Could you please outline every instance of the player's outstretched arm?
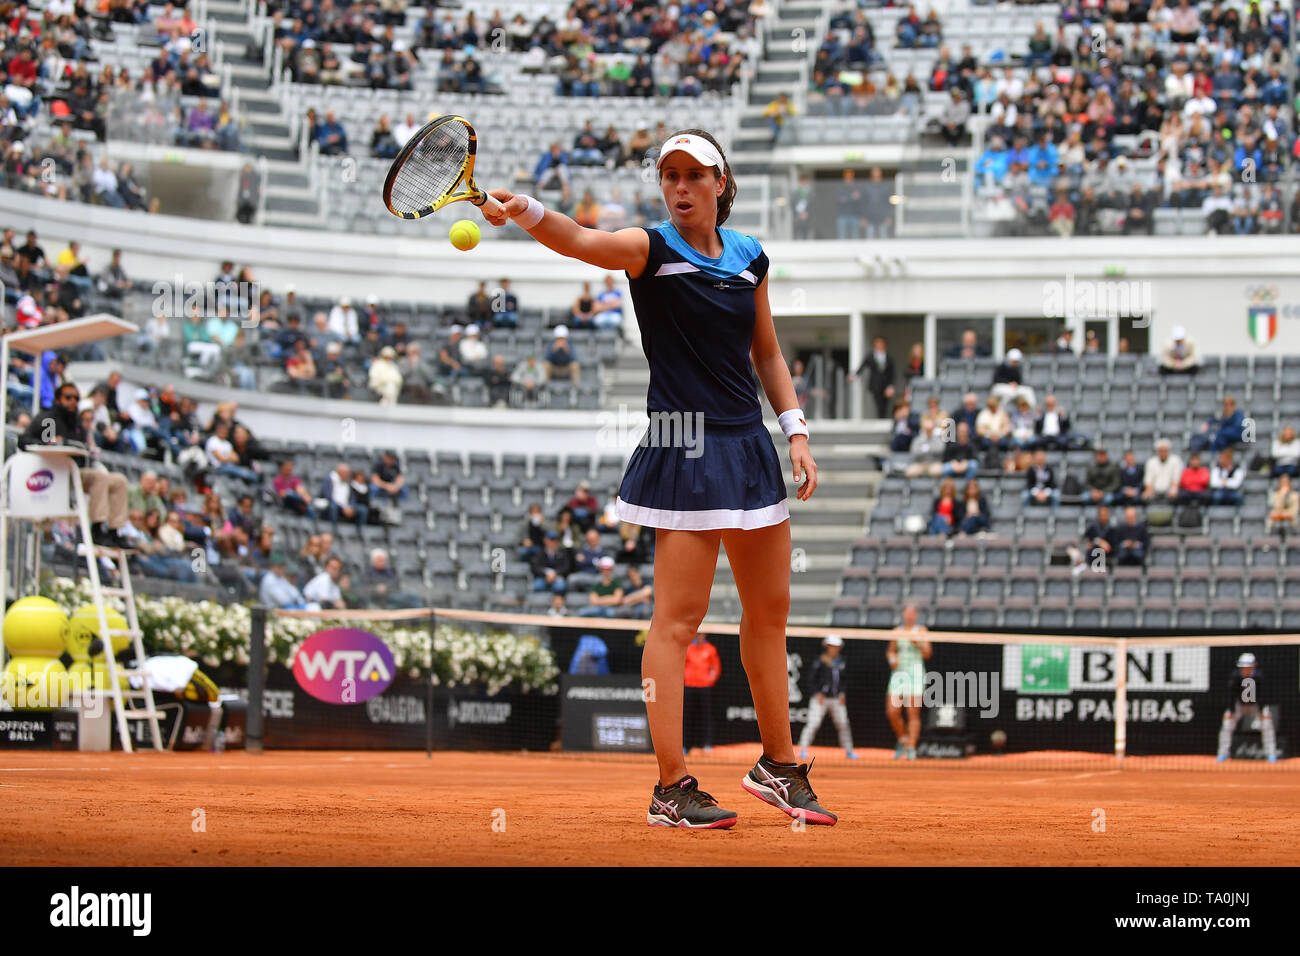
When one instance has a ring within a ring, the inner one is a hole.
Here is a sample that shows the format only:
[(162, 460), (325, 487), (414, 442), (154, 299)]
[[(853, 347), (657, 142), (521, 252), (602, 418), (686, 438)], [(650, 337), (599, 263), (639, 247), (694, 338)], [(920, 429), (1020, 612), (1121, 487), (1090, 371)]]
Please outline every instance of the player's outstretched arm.
[[(638, 277), (645, 267), (649, 254), (649, 240), (641, 228), (626, 228), (613, 233), (581, 226), (571, 218), (553, 210), (546, 210), (540, 221), (525, 230), (536, 240), (563, 255), (583, 261), (602, 269), (626, 271), (631, 277)], [(501, 226), (527, 209), (527, 198), (504, 189), (495, 189), (488, 192), (503, 205), (499, 211), (491, 212), (486, 207), (481, 207), (485, 219), (492, 225)]]

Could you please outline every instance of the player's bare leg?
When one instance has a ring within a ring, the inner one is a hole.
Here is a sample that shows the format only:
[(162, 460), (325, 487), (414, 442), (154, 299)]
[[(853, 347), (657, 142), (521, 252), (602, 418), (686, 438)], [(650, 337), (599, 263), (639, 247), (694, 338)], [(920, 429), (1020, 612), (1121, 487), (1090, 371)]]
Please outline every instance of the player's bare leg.
[[(900, 748), (906, 745), (907, 737), (900, 702), (891, 696), (887, 701), (886, 708), (887, 719), (894, 733), (897, 744)], [(897, 752), (895, 756), (902, 756)]]
[(789, 695), (786, 630), (789, 608), (790, 536), (788, 520), (774, 526), (746, 532), (731, 530), (722, 533), (742, 605), (740, 636), (742, 660), (749, 682), (765, 753), (742, 781), (742, 786), (755, 797), (808, 824), (835, 825), (838, 817), (820, 804), (808, 781), (807, 766), (796, 765), (789, 719)]
[(795, 759), (789, 716), (789, 689), (786, 647), (786, 629), (789, 611), (790, 551), (789, 520), (777, 525), (751, 531), (728, 530), (721, 534), (741, 600), (740, 645), (742, 661), (748, 678), (765, 755), (780, 763), (794, 763)]
[(647, 703), (648, 724), (659, 767), (661, 786), (671, 785), (687, 774), (683, 751), (684, 670), (687, 647), (694, 638), (707, 611), (716, 567), (721, 531), (675, 531), (658, 529), (656, 539), (655, 562), (655, 605), (642, 657), (642, 679), (654, 682), (646, 687), (654, 696)]

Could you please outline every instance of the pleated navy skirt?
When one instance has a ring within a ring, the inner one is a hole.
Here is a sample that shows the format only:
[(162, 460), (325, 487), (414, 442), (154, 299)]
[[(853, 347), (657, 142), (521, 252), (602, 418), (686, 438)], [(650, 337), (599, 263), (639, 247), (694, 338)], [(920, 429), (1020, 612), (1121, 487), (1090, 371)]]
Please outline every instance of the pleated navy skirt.
[(789, 517), (783, 470), (767, 427), (760, 421), (751, 425), (731, 426), (707, 425), (693, 447), (656, 445), (649, 442), (650, 430), (631, 456), (615, 503), (619, 519), (638, 525), (676, 530), (755, 529), (778, 524)]

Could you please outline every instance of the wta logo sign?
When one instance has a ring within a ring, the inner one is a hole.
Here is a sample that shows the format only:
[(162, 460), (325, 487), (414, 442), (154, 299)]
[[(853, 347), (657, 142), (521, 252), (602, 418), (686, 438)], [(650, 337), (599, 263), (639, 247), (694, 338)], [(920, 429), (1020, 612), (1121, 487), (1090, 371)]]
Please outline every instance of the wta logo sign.
[(395, 663), (391, 652), (379, 638), (365, 630), (339, 628), (320, 631), (308, 638), (299, 648), (294, 658), (293, 671), (296, 680), (303, 689), (317, 699), (329, 704), (348, 704), (361, 703), (382, 693), (391, 685), (395, 672)]
[(26, 487), (28, 491), (35, 493), (45, 491), (53, 484), (54, 476), (52, 472), (47, 469), (43, 469), (32, 474), (26, 481)]

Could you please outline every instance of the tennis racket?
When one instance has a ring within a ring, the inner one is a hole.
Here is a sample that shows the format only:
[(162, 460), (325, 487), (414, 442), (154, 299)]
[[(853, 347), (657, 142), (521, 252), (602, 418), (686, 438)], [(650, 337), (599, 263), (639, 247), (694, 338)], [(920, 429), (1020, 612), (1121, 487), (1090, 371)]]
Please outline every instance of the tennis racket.
[(448, 114), (434, 119), (411, 137), (395, 158), (386, 178), (383, 191), (384, 204), (393, 215), (406, 219), (420, 219), (456, 201), (467, 201), (493, 212), (500, 209), (500, 203), (477, 187), (472, 177), (476, 150), (476, 135), (470, 123), (464, 117)]

